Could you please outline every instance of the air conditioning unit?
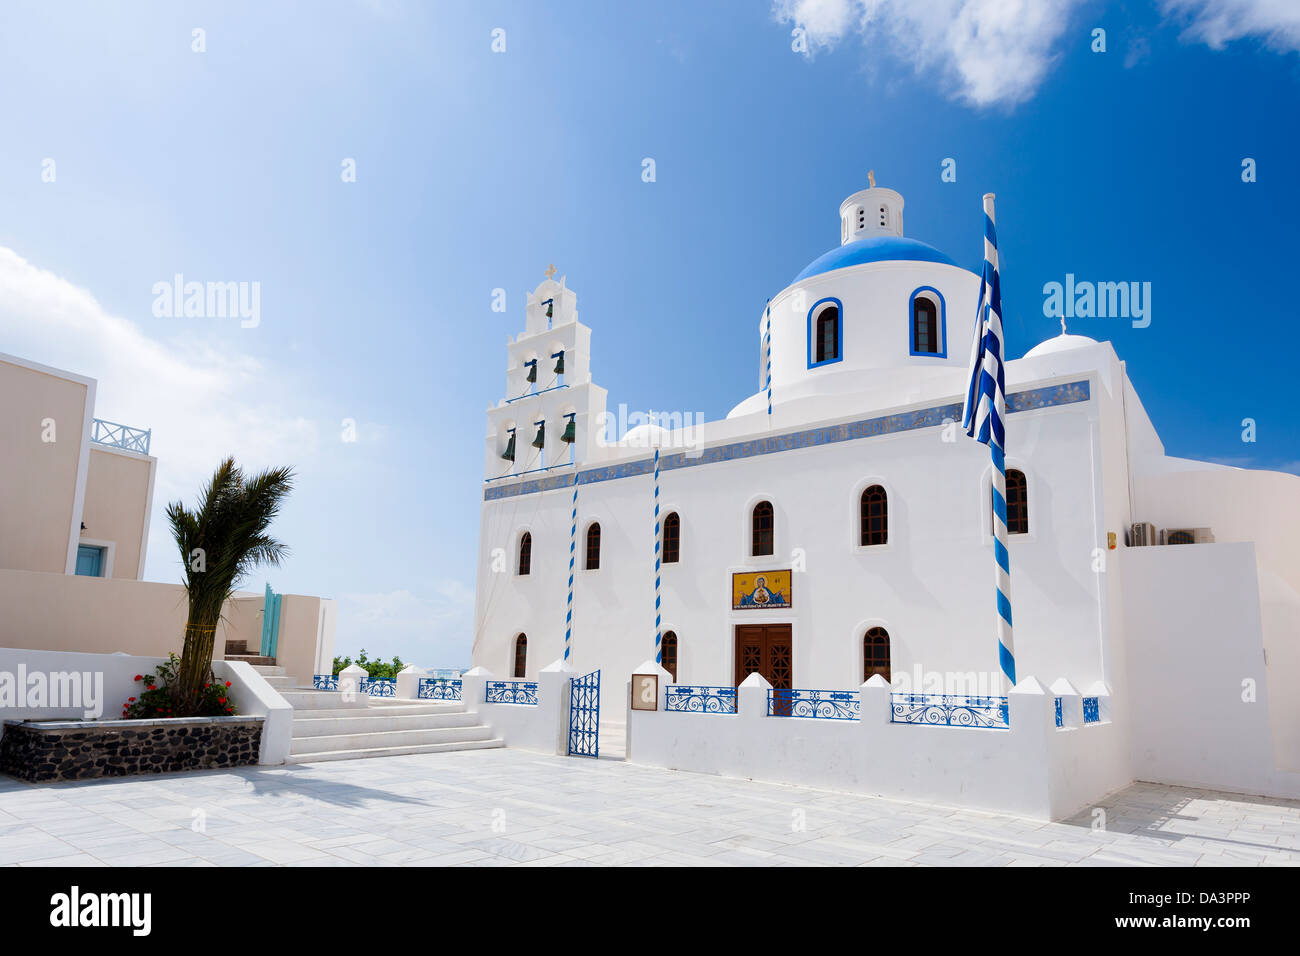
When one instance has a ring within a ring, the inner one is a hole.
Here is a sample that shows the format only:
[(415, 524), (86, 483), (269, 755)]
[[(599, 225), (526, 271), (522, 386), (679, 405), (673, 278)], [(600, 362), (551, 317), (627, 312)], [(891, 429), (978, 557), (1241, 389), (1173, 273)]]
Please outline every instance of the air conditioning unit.
[(1215, 539), (1211, 528), (1188, 528), (1174, 529), (1162, 529), (1159, 542), (1163, 545), (1192, 544), (1213, 543)]
[(1157, 537), (1155, 525), (1150, 522), (1137, 522), (1130, 525), (1129, 540), (1129, 547), (1152, 546), (1157, 545)]

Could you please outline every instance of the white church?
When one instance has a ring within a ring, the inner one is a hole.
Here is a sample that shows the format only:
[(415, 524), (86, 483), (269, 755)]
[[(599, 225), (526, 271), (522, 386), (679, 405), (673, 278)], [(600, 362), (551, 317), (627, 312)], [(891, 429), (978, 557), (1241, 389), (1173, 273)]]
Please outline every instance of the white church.
[[(630, 755), (671, 766), (831, 784), (813, 726), (837, 721), (768, 720), (752, 732), (788, 735), (770, 748), (743, 735), (708, 743), (723, 717), (627, 711), (627, 679), (660, 652), (665, 711), (689, 688), (736, 717), (735, 687), (837, 692), (867, 713), (869, 693), (883, 694), (897, 734), (835, 747), (866, 754), (844, 774), (870, 791), (938, 798), (981, 791), (979, 782), (916, 785), (917, 761), (962, 761), (982, 729), (902, 726), (907, 693), (999, 700), (994, 626), (990, 460), (987, 448), (966, 438), (960, 423), (980, 278), (937, 249), (904, 235), (902, 195), (873, 185), (840, 204), (840, 244), (804, 267), (757, 318), (757, 389), (717, 422), (675, 413), (617, 436), (592, 370), (591, 329), (578, 320), (576, 294), (552, 274), (528, 296), (525, 331), (508, 343), (505, 395), (487, 414), (473, 663), (499, 676), (529, 680), (566, 654), (576, 673), (601, 669), (605, 715), (630, 722)], [(1010, 730), (1030, 704), (1056, 710), (1057, 742), (1034, 743), (1057, 778), (1088, 781), (1051, 804), (1058, 815), (1135, 779), (1300, 797), (1300, 477), (1169, 457), (1112, 344), (1065, 331), (1006, 364), (1008, 526), (1018, 683), (1010, 710)], [(873, 781), (885, 754), (897, 751), (898, 780)], [(991, 788), (972, 805), (1014, 805)], [(658, 541), (655, 536), (654, 452), (659, 450)], [(992, 774), (988, 761), (967, 777)]]

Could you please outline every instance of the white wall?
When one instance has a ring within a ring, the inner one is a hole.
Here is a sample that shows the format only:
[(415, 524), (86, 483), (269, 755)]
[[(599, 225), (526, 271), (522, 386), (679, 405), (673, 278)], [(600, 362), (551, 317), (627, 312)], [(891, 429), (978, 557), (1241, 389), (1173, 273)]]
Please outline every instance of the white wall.
[[(1124, 552), (1125, 608), (1131, 688), (1131, 734), (1135, 772), (1139, 779), (1256, 794), (1300, 797), (1300, 774), (1282, 772), (1275, 767), (1269, 708), (1273, 695), (1293, 696), (1294, 683), (1275, 687), (1266, 677), (1254, 545), (1247, 543), (1132, 548)], [(1245, 681), (1253, 682), (1255, 701), (1243, 700)]]
[[(165, 658), (158, 657), (0, 648), (0, 672), (17, 676), (24, 667), (26, 674), (41, 673), (45, 674), (77, 672), (89, 676), (84, 684), (103, 688), (99, 698), (100, 714), (88, 716), (84, 707), (0, 707), (0, 720), (43, 719), (120, 719), (122, 707), (129, 697), (138, 695), (141, 686), (134, 677), (154, 670)], [(239, 716), (264, 717), (260, 764), (282, 764), (288, 755), (293, 710), (264, 679), (245, 663), (213, 661), (213, 676), (232, 682), (230, 693)]]

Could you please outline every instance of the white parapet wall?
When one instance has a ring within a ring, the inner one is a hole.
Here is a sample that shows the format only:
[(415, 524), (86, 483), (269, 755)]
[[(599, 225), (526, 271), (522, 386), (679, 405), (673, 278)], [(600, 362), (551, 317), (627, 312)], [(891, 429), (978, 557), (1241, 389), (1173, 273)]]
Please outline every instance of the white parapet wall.
[(485, 668), (477, 667), (461, 674), (462, 701), (467, 711), (476, 713), (508, 747), (560, 755), (567, 754), (569, 726), (570, 682), (576, 673), (559, 659), (540, 671), (536, 682), (505, 681), (504, 694), (521, 700), (534, 694), (538, 703), (488, 703), (488, 684), (502, 681)]
[[(36, 650), (21, 648), (0, 648), (0, 720), (43, 719), (119, 719), (124, 704), (141, 689), (134, 676), (149, 673), (166, 660), (162, 657)], [(213, 661), (213, 676), (231, 682), (230, 696), (240, 716), (264, 717), (260, 764), (283, 764), (288, 754), (292, 729), (292, 707), (248, 663)]]
[[(873, 678), (855, 694), (861, 711), (849, 720), (768, 716), (768, 682), (754, 673), (736, 691), (737, 713), (666, 712), (668, 686), (662, 682), (658, 711), (628, 710), (628, 760), (653, 766), (837, 790), (958, 807), (996, 811), (1048, 821), (1070, 816), (1131, 781), (1127, 771), (1127, 747), (1118, 728), (1109, 721), (1109, 701), (1101, 702), (1101, 720), (1084, 725), (1080, 716), (1055, 726), (1055, 693), (1046, 691), (1032, 677), (1022, 680), (1008, 697), (1008, 729), (892, 722), (891, 688), (880, 678)], [(1067, 712), (1078, 715), (1078, 707), (1066, 706)]]

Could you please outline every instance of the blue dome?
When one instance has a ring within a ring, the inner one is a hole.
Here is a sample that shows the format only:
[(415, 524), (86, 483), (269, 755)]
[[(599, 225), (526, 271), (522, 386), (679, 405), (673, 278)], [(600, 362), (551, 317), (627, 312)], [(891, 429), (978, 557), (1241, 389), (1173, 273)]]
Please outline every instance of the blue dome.
[(849, 242), (833, 249), (813, 261), (794, 279), (795, 283), (816, 275), (851, 266), (874, 262), (903, 260), (933, 262), (956, 266), (956, 262), (932, 246), (916, 240), (895, 236), (875, 236)]

